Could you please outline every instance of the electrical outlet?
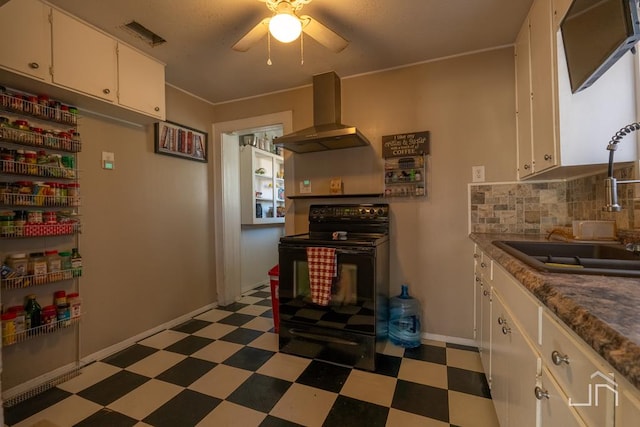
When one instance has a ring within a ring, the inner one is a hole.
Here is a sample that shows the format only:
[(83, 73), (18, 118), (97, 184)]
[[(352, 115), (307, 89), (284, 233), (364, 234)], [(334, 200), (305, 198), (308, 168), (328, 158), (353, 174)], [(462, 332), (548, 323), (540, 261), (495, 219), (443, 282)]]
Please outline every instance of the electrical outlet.
[(482, 164), (481, 166), (472, 166), (472, 182), (484, 182), (485, 180), (485, 168)]

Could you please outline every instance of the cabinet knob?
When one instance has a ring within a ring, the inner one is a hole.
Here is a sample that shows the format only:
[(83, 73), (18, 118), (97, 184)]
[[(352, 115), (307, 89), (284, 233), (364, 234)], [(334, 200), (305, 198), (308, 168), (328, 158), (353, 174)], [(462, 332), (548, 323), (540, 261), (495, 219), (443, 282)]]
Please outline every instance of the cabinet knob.
[(160, 110), (160, 109), (157, 105), (154, 109), (154, 111), (159, 112)]
[(486, 268), (487, 266), (485, 262), (481, 262), (481, 264), (480, 264), (482, 268)]
[(36, 70), (34, 69), (39, 69), (39, 64), (36, 62), (31, 62), (28, 64), (29, 68)]
[(538, 386), (536, 386), (534, 390), (534, 392), (536, 399), (541, 400), (544, 398), (549, 399), (549, 394), (547, 390), (545, 390)]
[(530, 169), (530, 165), (528, 164), (524, 164), (523, 168), (526, 170)]
[(480, 277), (476, 276), (475, 279), (476, 282), (480, 282)]
[(502, 333), (505, 335), (507, 335), (511, 333), (511, 328), (506, 325), (502, 327)]
[(558, 366), (562, 364), (563, 363), (569, 364), (570, 363), (568, 355), (564, 355), (559, 352), (555, 350), (554, 350), (551, 355), (552, 362), (556, 365)]
[(106, 88), (104, 90), (103, 88), (103, 93), (106, 94), (110, 94), (110, 89)]
[(501, 325), (506, 324), (506, 319), (500, 316), (499, 316), (497, 320), (498, 324)]
[(549, 154), (545, 154), (544, 156), (544, 160), (546, 161), (550, 161), (552, 159), (552, 155)]
[(476, 259), (480, 257), (480, 255), (476, 253), (472, 256)]
[(483, 294), (484, 296), (488, 296), (489, 295), (489, 291), (485, 290), (484, 289)]

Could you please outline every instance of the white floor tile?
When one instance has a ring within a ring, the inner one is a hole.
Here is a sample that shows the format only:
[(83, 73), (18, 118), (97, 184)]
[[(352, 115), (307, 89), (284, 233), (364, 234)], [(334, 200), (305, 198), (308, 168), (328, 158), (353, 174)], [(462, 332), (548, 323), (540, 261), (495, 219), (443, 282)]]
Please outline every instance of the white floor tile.
[(154, 348), (161, 349), (165, 348), (181, 340), (189, 335), (185, 333), (177, 331), (169, 330), (164, 330), (150, 337), (140, 341), (139, 344)]
[(223, 401), (200, 422), (196, 425), (199, 427), (211, 427), (216, 426), (223, 427), (258, 427), (266, 417), (264, 413), (239, 405), (227, 401)]
[(185, 359), (188, 356), (168, 351), (160, 350), (133, 364), (126, 368), (126, 370), (132, 372), (149, 377), (153, 378)]
[(81, 374), (57, 386), (58, 388), (72, 393), (76, 393), (89, 387), (120, 371), (121, 368), (102, 362), (95, 362), (81, 369)]

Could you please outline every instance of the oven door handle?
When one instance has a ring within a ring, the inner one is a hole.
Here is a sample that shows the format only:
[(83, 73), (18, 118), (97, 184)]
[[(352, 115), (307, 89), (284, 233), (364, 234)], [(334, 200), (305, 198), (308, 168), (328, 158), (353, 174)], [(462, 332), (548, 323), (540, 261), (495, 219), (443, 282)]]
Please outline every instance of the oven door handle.
[(323, 335), (312, 333), (300, 331), (292, 328), (293, 329), (289, 329), (289, 333), (294, 336), (297, 336), (310, 339), (338, 344), (353, 346), (359, 345), (357, 342), (341, 338)]
[[(375, 252), (375, 248), (346, 249), (343, 248), (335, 248), (336, 255), (354, 255), (371, 254)], [(290, 250), (305, 250), (311, 246), (297, 245), (284, 245), (280, 248)], [(329, 244), (327, 247), (331, 247)]]

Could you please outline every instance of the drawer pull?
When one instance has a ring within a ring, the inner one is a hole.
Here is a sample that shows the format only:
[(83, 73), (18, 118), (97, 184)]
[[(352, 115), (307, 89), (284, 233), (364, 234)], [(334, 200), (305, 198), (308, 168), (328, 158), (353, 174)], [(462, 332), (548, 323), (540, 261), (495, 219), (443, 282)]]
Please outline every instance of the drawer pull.
[(32, 62), (27, 65), (30, 67), (30, 68), (36, 70), (34, 69), (39, 69), (39, 64), (36, 62)]
[(507, 335), (511, 333), (511, 328), (506, 325), (502, 327), (502, 333), (505, 335)]
[(545, 390), (538, 386), (536, 386), (534, 390), (534, 392), (536, 399), (541, 400), (544, 398), (549, 399), (549, 394), (547, 390)]
[(104, 90), (103, 88), (103, 93), (108, 95), (109, 93), (110, 95), (110, 89), (106, 88)]
[(498, 320), (497, 321), (499, 325), (502, 325), (507, 323), (506, 319), (502, 317), (498, 317)]
[(563, 355), (559, 352), (555, 350), (554, 350), (551, 355), (552, 362), (556, 365), (558, 366), (562, 364), (563, 363), (569, 364), (570, 363), (568, 355)]

